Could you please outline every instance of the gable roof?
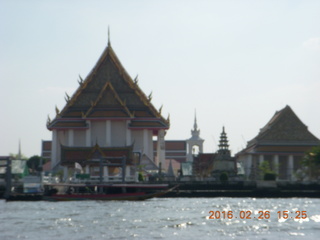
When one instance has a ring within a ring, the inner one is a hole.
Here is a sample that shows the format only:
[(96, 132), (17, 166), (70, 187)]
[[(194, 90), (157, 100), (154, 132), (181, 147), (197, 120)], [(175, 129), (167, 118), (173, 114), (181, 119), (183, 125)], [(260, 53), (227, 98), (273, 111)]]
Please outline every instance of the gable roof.
[[(133, 146), (117, 147), (101, 147), (97, 144), (92, 147), (72, 147), (61, 145), (61, 166), (74, 166), (75, 162), (79, 163), (79, 164), (84, 166), (88, 160), (96, 158), (98, 159), (108, 157), (108, 161), (112, 163), (117, 163), (122, 161), (116, 158), (126, 156), (126, 165), (134, 165), (133, 152)], [(96, 165), (100, 165), (97, 162)], [(93, 165), (93, 163), (89, 163)]]
[[(56, 108), (57, 115), (53, 121), (49, 120), (47, 124), (48, 129), (61, 128), (72, 128), (72, 123), (77, 121), (77, 128), (81, 127), (86, 128), (85, 120), (96, 119), (131, 119), (131, 128), (140, 127), (169, 129), (169, 120), (164, 119), (161, 115), (161, 110), (157, 111), (151, 102), (151, 94), (147, 97), (139, 87), (137, 79), (133, 80), (125, 70), (112, 48), (109, 41), (107, 46), (96, 64), (85, 80), (80, 79), (78, 88), (72, 96), (73, 97), (66, 96), (67, 103), (61, 112)], [(145, 125), (141, 120), (148, 123)], [(69, 125), (64, 124), (68, 121)]]
[(302, 122), (288, 105), (280, 111), (277, 111), (267, 124), (261, 129), (259, 133), (255, 138), (248, 142), (248, 147), (258, 144), (261, 145), (316, 145), (320, 144), (320, 140), (308, 131), (308, 127)]

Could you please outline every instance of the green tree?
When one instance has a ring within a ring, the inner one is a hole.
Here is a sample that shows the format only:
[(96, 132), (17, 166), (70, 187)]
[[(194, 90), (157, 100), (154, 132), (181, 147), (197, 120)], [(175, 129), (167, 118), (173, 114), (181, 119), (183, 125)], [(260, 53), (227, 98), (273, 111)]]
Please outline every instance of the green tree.
[(22, 153), (20, 157), (19, 154), (16, 154), (10, 153), (9, 155), (12, 159), (17, 160), (29, 160), (27, 159), (29, 158), (24, 155)]
[(263, 180), (276, 180), (276, 176), (277, 176), (276, 172), (272, 171), (270, 167), (270, 165), (268, 161), (264, 161), (260, 163), (259, 168), (261, 170), (263, 178)]
[(219, 177), (221, 182), (228, 182), (228, 177), (229, 179), (228, 174), (227, 172), (223, 172), (219, 175), (221, 176)]
[(319, 178), (320, 176), (320, 146), (316, 146), (318, 147), (313, 147), (310, 151), (306, 153), (302, 161), (302, 165), (308, 168), (307, 173), (309, 177), (310, 180), (314, 180)]
[(34, 173), (34, 172), (41, 171), (42, 169), (42, 168), (41, 164), (45, 164), (46, 160), (37, 155), (35, 155), (31, 157), (27, 160), (27, 165), (30, 170)]

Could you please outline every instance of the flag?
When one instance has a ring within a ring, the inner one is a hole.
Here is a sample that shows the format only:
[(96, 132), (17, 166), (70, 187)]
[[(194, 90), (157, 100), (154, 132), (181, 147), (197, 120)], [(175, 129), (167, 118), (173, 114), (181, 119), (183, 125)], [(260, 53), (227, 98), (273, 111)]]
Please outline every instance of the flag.
[(77, 170), (81, 170), (79, 171), (83, 172), (82, 166), (77, 162), (75, 162), (75, 169)]

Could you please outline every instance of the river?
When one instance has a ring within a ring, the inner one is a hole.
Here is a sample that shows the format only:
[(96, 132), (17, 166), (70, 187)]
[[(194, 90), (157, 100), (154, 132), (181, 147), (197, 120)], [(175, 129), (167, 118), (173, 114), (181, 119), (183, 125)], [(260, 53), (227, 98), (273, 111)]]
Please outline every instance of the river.
[(320, 199), (306, 198), (279, 199), (231, 198), (157, 198), (145, 201), (90, 201), (68, 202), (7, 202), (0, 200), (0, 240), (27, 239), (50, 239), (54, 240), (61, 239), (153, 239), (266, 239), (319, 239), (320, 233)]

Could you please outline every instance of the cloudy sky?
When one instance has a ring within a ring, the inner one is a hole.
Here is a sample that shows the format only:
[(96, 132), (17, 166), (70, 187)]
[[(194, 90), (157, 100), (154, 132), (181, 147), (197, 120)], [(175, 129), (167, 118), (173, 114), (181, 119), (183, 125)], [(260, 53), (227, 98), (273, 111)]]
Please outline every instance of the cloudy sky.
[(205, 152), (216, 151), (222, 127), (225, 126), (230, 142), (232, 153), (240, 151), (259, 131), (270, 119), (276, 111), (289, 105), (315, 136), (320, 137), (320, 1), (314, 0), (249, 1), (245, 0), (229, 1), (172, 1), (166, 0), (156, 1), (61, 1), (12, 1), (0, 0), (0, 7), (0, 130), (0, 156), (18, 152), (18, 143), (21, 138), (22, 153), (29, 157), (40, 154), (41, 140), (51, 139), (51, 132), (46, 129), (46, 122), (48, 115), (54, 119), (56, 106), (61, 110), (65, 104), (65, 91), (71, 96), (78, 86), (77, 80), (80, 74), (84, 79), (94, 66), (107, 44), (109, 25), (111, 36), (111, 44), (123, 65), (132, 78), (139, 74), (139, 85), (146, 94), (153, 92), (153, 103), (157, 109), (163, 105), (162, 113), (166, 118), (170, 113), (171, 127), (166, 136), (167, 140), (188, 139), (193, 125), (195, 109), (204, 144)]

